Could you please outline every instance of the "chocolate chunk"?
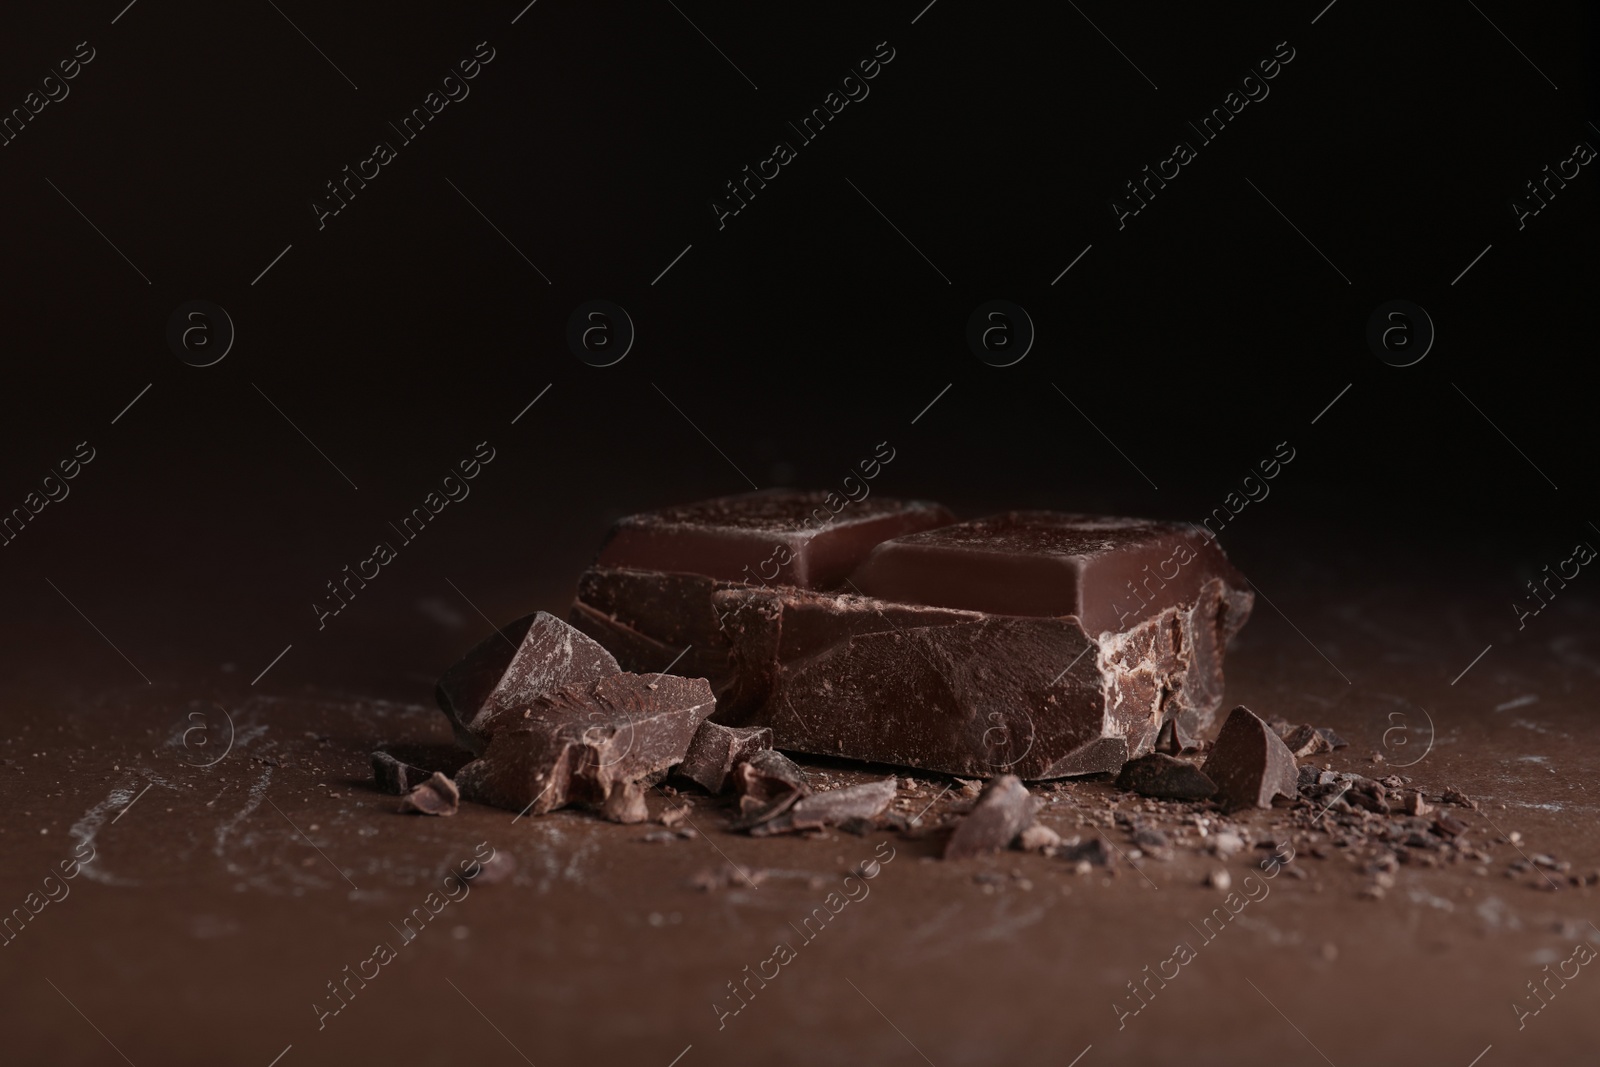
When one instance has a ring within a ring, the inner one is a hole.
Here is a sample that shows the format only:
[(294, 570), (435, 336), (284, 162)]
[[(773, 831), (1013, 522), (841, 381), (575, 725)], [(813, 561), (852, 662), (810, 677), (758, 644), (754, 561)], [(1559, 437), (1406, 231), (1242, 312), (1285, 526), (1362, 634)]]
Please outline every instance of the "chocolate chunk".
[(1241, 704), (1230, 713), (1202, 770), (1216, 785), (1219, 800), (1228, 811), (1251, 807), (1269, 808), (1275, 796), (1295, 797), (1298, 787), (1298, 769), (1292, 754), (1275, 732), (1262, 720)]
[(1217, 792), (1217, 786), (1201, 769), (1162, 753), (1153, 752), (1125, 764), (1116, 782), (1118, 788), (1135, 792), (1148, 797), (1177, 800), (1203, 800)]
[(674, 772), (695, 782), (712, 794), (719, 794), (728, 786), (730, 776), (735, 764), (758, 751), (772, 748), (772, 731), (764, 727), (729, 727), (707, 720), (696, 733), (682, 762)]
[(752, 753), (737, 763), (732, 773), (733, 784), (742, 805), (748, 800), (760, 806), (793, 793), (803, 797), (811, 792), (805, 773), (791, 760), (776, 750), (764, 749)]
[(961, 820), (947, 844), (943, 855), (946, 860), (963, 859), (1007, 849), (1033, 820), (1042, 800), (1031, 795), (1020, 779), (1014, 775), (1003, 775), (989, 781), (970, 812)]
[(1154, 752), (1175, 756), (1199, 751), (1199, 745), (1183, 726), (1181, 718), (1175, 717), (1166, 721), (1161, 727), (1154, 744)]
[(496, 850), (489, 859), (481, 863), (474, 860), (462, 874), (473, 886), (497, 884), (510, 879), (515, 874), (516, 862), (513, 856), (507, 852)]
[[(782, 749), (924, 768), (971, 778), (1011, 772), (1030, 780), (1116, 771), (1127, 758), (1150, 750), (1160, 724), (1182, 714), (1193, 728), (1206, 725), (1222, 697), (1221, 656), (1228, 639), (1246, 620), (1254, 597), (1208, 535), (1196, 527), (1034, 512), (947, 526), (949, 514), (932, 505), (877, 501), (887, 515), (917, 531), (896, 537), (866, 521), (848, 529), (850, 553), (870, 554), (840, 588), (828, 588), (827, 567), (783, 571), (791, 546), (751, 573), (726, 554), (775, 535), (773, 514), (805, 502), (792, 495), (737, 497), (624, 521), (580, 583), (572, 621), (616, 653), (624, 665), (662, 665), (688, 646), (684, 670), (710, 678), (718, 697), (718, 723), (770, 727)], [(797, 550), (809, 561), (825, 558), (821, 531)]]
[(872, 782), (802, 797), (781, 814), (752, 826), (749, 831), (753, 837), (842, 825), (852, 820), (873, 819), (882, 813), (893, 799), (897, 788), (897, 780), (892, 777), (881, 781)]
[(402, 799), (398, 810), (402, 812), (415, 812), (426, 815), (439, 816), (453, 816), (458, 811), (460, 794), (455, 782), (440, 772), (434, 772), (430, 777), (414, 786)]
[(1348, 747), (1348, 742), (1344, 740), (1331, 729), (1331, 728), (1317, 728), (1317, 732), (1322, 738), (1327, 747), (1327, 751)]
[(417, 785), (430, 777), (430, 772), (398, 760), (387, 752), (374, 751), (370, 758), (375, 784), (380, 791), (394, 795), (406, 795)]
[(786, 756), (771, 749), (759, 750), (737, 763), (730, 777), (738, 799), (741, 816), (733, 825), (733, 829), (746, 829), (780, 815), (812, 791), (803, 771)]
[(715, 704), (707, 681), (664, 675), (617, 674), (596, 681), (580, 683), (534, 699), (526, 708), (498, 710), (489, 720), (490, 741), (483, 755), (463, 768), (458, 777), (467, 799), (539, 815), (574, 802), (598, 806), (609, 812), (636, 812), (629, 797), (612, 799), (613, 791), (630, 783), (650, 783), (682, 759), (700, 723), (709, 715)]
[(524, 706), (535, 699), (579, 683), (595, 681), (621, 671), (611, 653), (583, 633), (547, 613), (541, 612), (519, 619), (479, 643), (441, 677), (436, 688), (436, 700), (450, 720), (458, 742), (480, 756), (488, 740), (488, 723), (495, 714)]
[(1332, 751), (1333, 747), (1329, 742), (1324, 731), (1306, 724), (1293, 728), (1283, 739), (1286, 746), (1297, 759)]
[(644, 795), (645, 786), (639, 781), (624, 781), (613, 787), (601, 805), (601, 814), (611, 821), (626, 824), (635, 824), (649, 821), (649, 814)]

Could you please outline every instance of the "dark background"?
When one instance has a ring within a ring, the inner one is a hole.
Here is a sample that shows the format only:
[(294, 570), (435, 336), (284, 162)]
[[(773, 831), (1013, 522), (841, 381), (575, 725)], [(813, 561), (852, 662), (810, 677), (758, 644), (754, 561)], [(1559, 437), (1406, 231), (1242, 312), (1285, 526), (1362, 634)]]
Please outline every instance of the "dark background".
[[(1231, 4), (1227, 13), (1168, 5), (827, 5), (536, 2), (489, 5), (197, 3), (110, 0), (0, 16), (0, 105), (9, 110), (83, 39), (98, 55), (0, 156), (6, 349), (0, 509), (11, 509), (84, 439), (97, 457), (0, 555), (5, 634), (23, 644), (57, 634), (87, 657), (110, 656), (85, 616), (157, 685), (177, 682), (183, 664), (218, 664), (221, 674), (184, 685), (240, 687), (289, 643), (272, 683), (350, 687), (357, 658), (383, 663), (361, 684), (426, 699), (426, 685), (487, 623), (562, 602), (611, 519), (658, 505), (779, 484), (830, 489), (885, 439), (897, 450), (874, 491), (944, 500), (968, 515), (1020, 505), (1199, 519), (1286, 439), (1297, 457), (1222, 535), (1232, 555), (1293, 619), (1308, 570), (1415, 588), (1467, 590), (1506, 625), (1462, 642), (1514, 641), (1510, 604), (1529, 577), (1593, 530), (1594, 163), (1519, 233), (1509, 200), (1596, 131), (1593, 10), (1461, 4)], [(1255, 102), (1120, 233), (1108, 202), (1283, 40), (1297, 53)], [(497, 459), (351, 606), (319, 633), (310, 603), (484, 439)], [(856, 102), (720, 232), (708, 203), (883, 40), (897, 53)], [(593, 297), (623, 304), (639, 333), (628, 358), (607, 369), (581, 363), (563, 339), (569, 314)], [(225, 306), (238, 332), (228, 358), (206, 369), (181, 363), (163, 337), (174, 307), (196, 297)], [(1395, 297), (1427, 308), (1439, 338), (1419, 365), (1388, 367), (1364, 343), (1367, 314)], [(966, 348), (968, 314), (995, 297), (1027, 308), (1039, 340), (1019, 365), (994, 369)], [(412, 145), (388, 130), (483, 40), (497, 55)], [(310, 202), (382, 138), (399, 156), (320, 232)]]

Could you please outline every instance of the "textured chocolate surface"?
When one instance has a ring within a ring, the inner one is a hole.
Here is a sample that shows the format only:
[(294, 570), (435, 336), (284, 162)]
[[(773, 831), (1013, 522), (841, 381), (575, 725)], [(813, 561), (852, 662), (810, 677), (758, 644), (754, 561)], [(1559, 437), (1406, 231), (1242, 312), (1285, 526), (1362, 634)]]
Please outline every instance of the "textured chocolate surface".
[(854, 503), (834, 493), (769, 490), (704, 501), (624, 518), (612, 528), (594, 564), (598, 567), (696, 574), (722, 581), (782, 584), (822, 590), (839, 584), (879, 543), (896, 536), (954, 522), (954, 516), (942, 506), (925, 502), (868, 497)]
[(458, 742), (475, 753), (481, 753), (489, 737), (485, 724), (495, 713), (527, 704), (537, 698), (581, 682), (596, 681), (622, 670), (607, 649), (552, 615), (540, 612), (515, 621), (476, 645), (441, 677), (435, 690), (438, 703), (451, 722)]
[(1251, 807), (1269, 808), (1275, 797), (1293, 798), (1297, 793), (1298, 771), (1294, 756), (1275, 731), (1249, 709), (1240, 704), (1231, 711), (1202, 769), (1217, 785), (1217, 800), (1231, 811)]
[(737, 590), (718, 595), (730, 608), (735, 664), (744, 690), (719, 704), (718, 719), (733, 725), (770, 725), (778, 748), (923, 768), (977, 778), (1011, 772), (1030, 780), (1116, 771), (1127, 758), (1149, 751), (1164, 719), (1187, 714), (1195, 730), (1204, 728), (1222, 693), (1220, 653), (1229, 633), (1218, 629), (1242, 618), (1237, 593), (1214, 578), (1188, 610), (1169, 608), (1126, 633), (1091, 640), (1075, 619), (1023, 618), (885, 603), (862, 597), (770, 590)]
[(538, 698), (525, 708), (501, 710), (485, 724), (491, 738), (483, 756), (462, 768), (457, 777), (465, 799), (538, 815), (572, 803), (596, 804), (613, 816), (637, 814), (638, 804), (628, 796), (613, 800), (613, 790), (657, 776), (681, 761), (699, 725), (713, 710), (714, 698), (706, 681), (663, 675), (615, 674), (595, 682), (581, 683)]
[(730, 777), (735, 765), (756, 753), (772, 747), (772, 731), (767, 728), (746, 728), (728, 727), (708, 720), (701, 724), (675, 773), (689, 779), (713, 794), (721, 793), (730, 784)]
[(894, 538), (877, 546), (849, 579), (857, 592), (881, 599), (1014, 616), (1077, 617), (1090, 634), (1124, 631), (1164, 609), (1192, 604), (1207, 581), (1218, 577), (1238, 589), (1245, 585), (1209, 534), (1197, 526), (1096, 516), (1034, 511), (1009, 513)]
[[(678, 671), (709, 678), (718, 696), (717, 721), (732, 726), (771, 728), (777, 748), (984, 777), (1011, 772), (1032, 779), (1116, 772), (1125, 760), (1149, 751), (1162, 724), (1182, 715), (1189, 730), (1205, 730), (1223, 697), (1222, 656), (1228, 640), (1247, 619), (1254, 597), (1213, 541), (1195, 527), (1043, 512), (1022, 512), (903, 534), (866, 548), (870, 522), (851, 527), (852, 545), (865, 559), (840, 589), (724, 580), (729, 568), (704, 555), (779, 528), (803, 498), (795, 494), (749, 494), (623, 520), (618, 531), (650, 531), (616, 549), (618, 533), (580, 581), (572, 622), (612, 651), (625, 668), (659, 670), (678, 658)], [(926, 521), (949, 514), (931, 505), (876, 501), (894, 515)], [(697, 575), (640, 568), (691, 564), (705, 568)], [(687, 543), (681, 555), (668, 548), (674, 539)]]

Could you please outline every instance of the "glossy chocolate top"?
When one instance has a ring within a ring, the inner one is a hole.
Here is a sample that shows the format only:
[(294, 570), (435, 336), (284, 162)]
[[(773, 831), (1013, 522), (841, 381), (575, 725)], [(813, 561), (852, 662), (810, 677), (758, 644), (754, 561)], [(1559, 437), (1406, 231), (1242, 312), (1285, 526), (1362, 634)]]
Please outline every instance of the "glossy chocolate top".
[(836, 493), (769, 490), (704, 501), (623, 518), (613, 527), (595, 562), (595, 566), (697, 574), (720, 580), (826, 589), (840, 584), (881, 541), (954, 522), (954, 516), (943, 506), (927, 502), (868, 497), (854, 502)]
[(863, 594), (885, 600), (1017, 616), (1077, 616), (1091, 634), (1122, 631), (1165, 608), (1192, 604), (1206, 580), (1219, 576), (1242, 588), (1243, 582), (1207, 531), (1190, 525), (1050, 512), (1014, 512), (897, 537), (878, 545), (849, 579)]

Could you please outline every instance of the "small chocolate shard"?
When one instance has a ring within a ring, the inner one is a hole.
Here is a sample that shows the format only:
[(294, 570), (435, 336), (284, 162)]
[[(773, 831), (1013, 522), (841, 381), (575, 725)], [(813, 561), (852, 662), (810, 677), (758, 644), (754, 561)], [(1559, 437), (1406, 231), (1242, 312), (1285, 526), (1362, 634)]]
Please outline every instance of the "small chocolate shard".
[(1330, 728), (1323, 727), (1317, 729), (1317, 733), (1321, 736), (1328, 747), (1329, 751), (1337, 749), (1349, 747), (1349, 743), (1343, 739)]
[(1321, 730), (1307, 724), (1296, 727), (1283, 737), (1284, 744), (1297, 759), (1332, 751), (1332, 747)]
[(1269, 808), (1275, 796), (1295, 797), (1298, 791), (1298, 770), (1294, 757), (1282, 740), (1264, 721), (1241, 704), (1233, 709), (1218, 736), (1212, 751), (1201, 769), (1217, 785), (1217, 797), (1227, 811), (1254, 807)]
[(722, 793), (730, 785), (730, 777), (736, 764), (758, 751), (772, 748), (772, 730), (766, 727), (728, 727), (708, 720), (702, 723), (691, 742), (683, 761), (677, 767), (675, 773), (696, 783), (713, 795)]
[(750, 827), (750, 836), (762, 836), (843, 825), (854, 820), (871, 820), (881, 814), (895, 797), (898, 780), (892, 778), (801, 797), (780, 814)]
[(729, 827), (734, 830), (746, 830), (782, 815), (812, 791), (803, 770), (781, 753), (768, 749), (758, 751), (736, 765), (731, 776), (733, 787), (738, 796), (739, 818)]
[(1154, 751), (1167, 755), (1177, 756), (1198, 751), (1199, 747), (1195, 739), (1189, 735), (1179, 716), (1166, 721), (1161, 727), (1154, 745)]
[(1018, 837), (1015, 843), (1016, 847), (1024, 851), (1037, 852), (1052, 856), (1061, 843), (1061, 838), (1055, 830), (1036, 822), (1026, 827)]
[(697, 729), (714, 708), (714, 697), (706, 680), (663, 675), (617, 674), (543, 695), (519, 711), (500, 710), (491, 724), (491, 738), (483, 755), (462, 768), (458, 778), (467, 799), (538, 815), (579, 802), (624, 815), (638, 810), (628, 796), (612, 800), (612, 792), (625, 786), (650, 784), (681, 761)]
[(429, 778), (431, 772), (406, 763), (383, 751), (374, 751), (370, 758), (375, 786), (382, 792), (398, 796), (406, 795), (415, 787)]
[(1201, 769), (1166, 754), (1153, 752), (1125, 764), (1116, 782), (1117, 787), (1154, 798), (1176, 800), (1204, 800), (1217, 792), (1217, 785)]
[(1008, 774), (990, 780), (985, 786), (971, 812), (961, 820), (947, 844), (943, 855), (946, 860), (963, 859), (996, 852), (1009, 848), (1012, 843), (1033, 820), (1042, 800), (1033, 796), (1018, 777)]
[(624, 781), (613, 788), (601, 804), (601, 813), (607, 820), (624, 824), (635, 824), (649, 821), (649, 814), (644, 795), (645, 786), (640, 781)]
[(459, 809), (460, 794), (456, 783), (440, 772), (434, 772), (430, 777), (414, 786), (402, 799), (398, 810), (402, 812), (413, 812), (434, 816), (453, 816)]
[(736, 764), (731, 775), (741, 811), (751, 812), (764, 808), (773, 803), (785, 800), (792, 802), (811, 793), (811, 788), (802, 769), (782, 753), (764, 748), (753, 753)]
[(519, 619), (483, 640), (443, 674), (436, 687), (436, 700), (450, 721), (458, 743), (481, 756), (489, 740), (491, 718), (499, 712), (522, 707), (543, 696), (580, 683), (593, 682), (621, 671), (611, 653), (584, 633), (544, 611)]

